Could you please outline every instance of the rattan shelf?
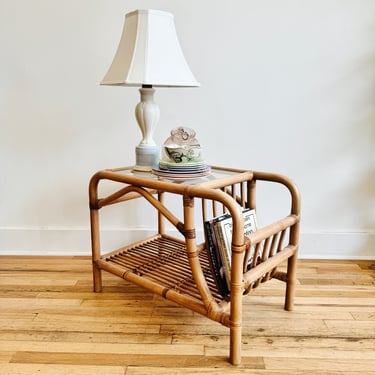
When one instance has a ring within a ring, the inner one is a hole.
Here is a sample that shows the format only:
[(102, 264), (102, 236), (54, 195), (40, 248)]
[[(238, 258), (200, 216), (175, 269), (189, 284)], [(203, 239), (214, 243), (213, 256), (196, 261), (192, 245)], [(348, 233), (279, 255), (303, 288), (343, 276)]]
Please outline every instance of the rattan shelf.
[[(242, 298), (261, 284), (275, 277), (286, 283), (285, 309), (291, 310), (293, 306), (300, 214), (300, 202), (299, 193), (292, 181), (284, 176), (276, 174), (217, 167), (212, 167), (212, 175), (200, 179), (177, 182), (161, 179), (151, 174), (133, 172), (131, 167), (99, 171), (91, 178), (89, 189), (94, 289), (97, 293), (102, 291), (102, 283), (101, 272), (104, 270), (147, 289), (228, 327), (230, 334), (230, 360), (232, 364), (239, 364), (241, 360), (241, 346)], [(158, 231), (150, 237), (140, 241), (126, 245), (107, 254), (101, 252), (99, 215), (100, 209), (113, 204), (124, 204), (135, 199), (145, 199), (149, 204), (151, 209), (157, 212), (158, 222)], [(221, 296), (212, 274), (205, 242), (197, 243), (196, 226), (223, 212), (229, 212), (232, 216), (233, 222), (230, 297)], [(290, 198), (290, 209), (285, 216), (259, 229), (248, 237), (244, 237), (242, 208), (256, 208), (256, 192), (258, 183), (264, 181), (286, 187)], [(183, 209), (182, 218), (177, 217), (168, 206), (166, 199), (167, 194), (180, 196)], [(115, 184), (115, 191), (99, 197), (99, 185), (103, 180)], [(182, 238), (166, 234), (166, 221), (170, 222), (180, 234)], [(247, 267), (250, 247), (256, 250), (253, 258), (258, 260), (248, 272)], [(279, 271), (278, 266), (287, 260), (287, 271)], [(200, 207), (198, 218), (196, 207)]]

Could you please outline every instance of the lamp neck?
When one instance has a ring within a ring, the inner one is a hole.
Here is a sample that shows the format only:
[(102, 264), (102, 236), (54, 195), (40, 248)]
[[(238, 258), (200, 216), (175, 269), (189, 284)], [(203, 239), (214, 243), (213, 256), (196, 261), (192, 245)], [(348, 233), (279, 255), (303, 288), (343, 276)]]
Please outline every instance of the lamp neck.
[(142, 84), (142, 88), (152, 88), (152, 85), (148, 84)]

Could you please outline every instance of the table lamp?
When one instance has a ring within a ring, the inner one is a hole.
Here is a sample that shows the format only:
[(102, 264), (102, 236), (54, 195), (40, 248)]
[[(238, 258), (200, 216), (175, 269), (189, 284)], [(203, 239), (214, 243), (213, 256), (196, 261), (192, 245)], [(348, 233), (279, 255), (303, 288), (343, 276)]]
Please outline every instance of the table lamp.
[(149, 10), (136, 10), (126, 14), (122, 36), (115, 56), (109, 69), (102, 81), (101, 85), (140, 87), (140, 101), (135, 108), (135, 115), (142, 134), (142, 139), (136, 149), (136, 164), (133, 170), (149, 172), (159, 163), (160, 151), (153, 139), (153, 134), (160, 116), (159, 107), (154, 101), (154, 87), (196, 87), (200, 85), (194, 77), (185, 59), (179, 43), (175, 28), (173, 15), (167, 11)]

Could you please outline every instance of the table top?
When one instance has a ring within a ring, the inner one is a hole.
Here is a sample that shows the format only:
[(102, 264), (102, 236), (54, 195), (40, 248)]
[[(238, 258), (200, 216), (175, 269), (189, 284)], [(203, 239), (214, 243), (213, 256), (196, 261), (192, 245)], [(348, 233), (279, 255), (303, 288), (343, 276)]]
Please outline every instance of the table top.
[(120, 168), (106, 169), (98, 172), (93, 176), (99, 179), (105, 179), (153, 188), (161, 187), (165, 188), (169, 185), (173, 185), (174, 189), (179, 187), (183, 188), (188, 186), (197, 185), (201, 187), (217, 188), (223, 186), (227, 186), (229, 184), (248, 180), (252, 178), (252, 172), (244, 170), (214, 166), (211, 166), (211, 171), (208, 175), (196, 177), (192, 175), (187, 177), (181, 176), (171, 173), (171, 177), (161, 176), (152, 172), (145, 172), (135, 171), (132, 166)]

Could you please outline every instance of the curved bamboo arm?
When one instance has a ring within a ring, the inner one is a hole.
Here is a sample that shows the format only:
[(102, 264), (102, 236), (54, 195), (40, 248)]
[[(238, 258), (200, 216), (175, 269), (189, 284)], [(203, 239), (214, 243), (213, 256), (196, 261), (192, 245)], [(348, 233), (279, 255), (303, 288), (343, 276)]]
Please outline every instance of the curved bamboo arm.
[(300, 214), (301, 206), (301, 202), (300, 193), (297, 187), (293, 181), (289, 178), (283, 175), (274, 173), (255, 171), (257, 172), (253, 172), (254, 180), (266, 181), (278, 183), (284, 185), (289, 191), (291, 195), (291, 214), (298, 215)]
[(221, 322), (227, 326), (233, 331), (235, 335), (241, 335), (242, 306), (243, 278), (242, 268), (245, 249), (246, 247), (243, 234), (244, 228), (241, 208), (234, 198), (221, 190), (207, 189), (197, 185), (187, 187), (186, 194), (191, 197), (197, 197), (215, 200), (223, 204), (228, 210), (232, 217), (233, 222), (232, 251), (231, 293), (230, 298), (231, 302), (230, 307), (230, 319), (222, 315), (223, 307), (217, 304), (208, 288), (207, 284), (202, 272), (198, 257), (189, 257), (189, 261), (194, 279), (211, 318)]

